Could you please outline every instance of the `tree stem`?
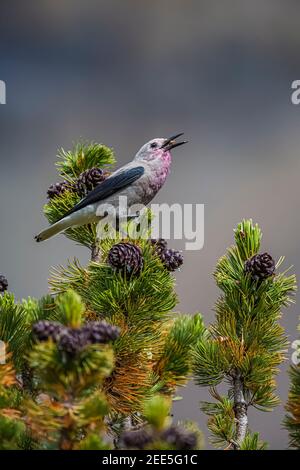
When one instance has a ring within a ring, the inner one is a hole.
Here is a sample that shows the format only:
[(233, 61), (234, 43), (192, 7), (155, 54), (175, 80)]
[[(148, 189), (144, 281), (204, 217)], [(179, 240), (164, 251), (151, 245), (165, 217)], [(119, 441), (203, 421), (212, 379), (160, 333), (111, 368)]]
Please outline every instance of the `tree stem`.
[(98, 242), (97, 239), (93, 245), (92, 244), (91, 251), (92, 251), (91, 256), (91, 261), (96, 262), (100, 262), (100, 247)]
[(247, 405), (244, 396), (244, 389), (242, 380), (240, 372), (237, 370), (233, 378), (233, 390), (234, 406), (234, 410), (236, 422), (236, 435), (235, 440), (236, 444), (233, 448), (238, 449), (240, 445), (243, 441), (246, 436), (248, 426)]
[(24, 390), (25, 390), (31, 394), (35, 393), (34, 392), (33, 377), (33, 371), (29, 366), (26, 360), (25, 362), (21, 373), (22, 383)]
[(66, 428), (62, 428), (59, 440), (59, 449), (62, 450), (72, 450), (73, 448), (73, 444), (70, 432), (70, 430)]

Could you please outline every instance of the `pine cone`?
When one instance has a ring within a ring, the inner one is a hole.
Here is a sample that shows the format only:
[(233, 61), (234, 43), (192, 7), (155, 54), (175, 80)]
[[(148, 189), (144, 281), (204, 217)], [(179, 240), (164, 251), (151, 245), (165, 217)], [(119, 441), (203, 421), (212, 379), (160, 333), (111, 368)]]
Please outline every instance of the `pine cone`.
[(108, 263), (119, 272), (121, 272), (127, 275), (135, 274), (139, 274), (143, 267), (143, 260), (142, 253), (140, 247), (130, 243), (121, 242), (114, 245), (110, 250), (108, 254)]
[(106, 343), (114, 340), (118, 337), (120, 332), (119, 328), (102, 321), (103, 322), (90, 322), (81, 328), (77, 329), (65, 327), (65, 326), (58, 323), (47, 321), (38, 321), (33, 327), (33, 333), (39, 341), (46, 341), (51, 338), (56, 343), (57, 343), (60, 350), (71, 355), (74, 355), (82, 350), (86, 346), (89, 344), (102, 343)]
[(262, 253), (264, 254), (259, 254), (255, 255), (246, 261), (244, 267), (245, 273), (250, 274), (252, 279), (255, 281), (262, 281), (273, 275), (275, 270), (275, 262), (271, 256), (267, 253)]
[(196, 434), (178, 426), (173, 425), (164, 431), (161, 436), (161, 439), (168, 443), (169, 445), (174, 446), (176, 450), (189, 450), (194, 449), (197, 443), (197, 439)]
[(162, 252), (164, 252), (167, 248), (167, 241), (164, 239), (160, 238), (158, 239), (150, 239), (151, 244), (153, 247), (156, 254), (160, 256)]
[(141, 429), (133, 431), (126, 431), (122, 434), (121, 439), (122, 444), (127, 448), (131, 449), (130, 448), (142, 450), (143, 449), (154, 440), (152, 436), (148, 431), (143, 428), (141, 428)]
[(119, 336), (120, 332), (119, 328), (108, 323), (104, 321), (97, 322), (91, 322), (86, 324), (82, 329), (83, 332), (86, 337), (87, 341), (92, 344), (99, 343), (107, 343), (116, 340)]
[(6, 278), (4, 277), (6, 276), (0, 275), (0, 293), (2, 293), (6, 291), (8, 287), (8, 282)]
[(102, 182), (106, 179), (109, 173), (99, 168), (94, 167), (83, 172), (78, 178), (76, 185), (76, 190), (78, 194), (82, 197), (86, 196), (86, 195)]
[(162, 251), (161, 255), (160, 256), (161, 260), (164, 265), (168, 270), (169, 271), (174, 271), (178, 269), (183, 263), (183, 256), (180, 251), (169, 249)]
[(62, 325), (58, 323), (52, 322), (46, 320), (42, 320), (34, 324), (32, 329), (33, 333), (39, 341), (48, 341), (46, 340), (51, 339), (55, 342), (57, 341), (62, 333), (66, 328)]
[(58, 348), (62, 351), (70, 355), (75, 355), (83, 349), (88, 343), (86, 335), (81, 329), (76, 329), (68, 328), (63, 331), (59, 337), (58, 344)]
[(63, 182), (56, 183), (51, 185), (48, 190), (47, 193), (48, 199), (50, 200), (61, 195), (67, 190), (71, 190), (73, 189), (71, 184), (67, 181), (63, 181)]

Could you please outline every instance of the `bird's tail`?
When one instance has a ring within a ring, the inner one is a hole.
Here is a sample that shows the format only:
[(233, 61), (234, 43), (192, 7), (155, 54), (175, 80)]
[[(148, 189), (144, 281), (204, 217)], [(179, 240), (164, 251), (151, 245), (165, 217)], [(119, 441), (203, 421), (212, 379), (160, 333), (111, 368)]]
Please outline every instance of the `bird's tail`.
[(46, 240), (58, 234), (70, 226), (69, 220), (66, 218), (55, 223), (45, 230), (36, 236), (35, 235), (35, 239), (37, 242), (41, 242)]

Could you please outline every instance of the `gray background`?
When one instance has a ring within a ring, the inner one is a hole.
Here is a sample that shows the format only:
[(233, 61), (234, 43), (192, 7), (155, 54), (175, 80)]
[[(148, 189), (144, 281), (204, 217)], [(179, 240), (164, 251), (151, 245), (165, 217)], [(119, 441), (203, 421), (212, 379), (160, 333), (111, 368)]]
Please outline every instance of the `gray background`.
[[(86, 263), (89, 253), (61, 236), (38, 246), (33, 242), (33, 235), (46, 224), (41, 211), (47, 188), (56, 178), (54, 164), (57, 147), (69, 148), (79, 137), (100, 141), (114, 147), (120, 164), (128, 161), (145, 140), (184, 130), (190, 144), (174, 153), (173, 172), (155, 202), (205, 203), (205, 245), (202, 251), (185, 253), (185, 268), (176, 275), (181, 312), (202, 311), (208, 324), (214, 320), (213, 306), (218, 294), (211, 275), (218, 258), (232, 241), (232, 228), (244, 217), (251, 217), (261, 225), (264, 233), (263, 248), (276, 257), (286, 254), (286, 266), (294, 263), (296, 274), (300, 269), (299, 242), (300, 221), (298, 208), (299, 186), (300, 108), (290, 103), (291, 81), (300, 78), (300, 31), (299, 26), (300, 4), (296, 0), (234, 1), (196, 0), (108, 1), (48, 0), (0, 3), (0, 78), (7, 82), (7, 105), (0, 107), (0, 210), (1, 222), (0, 271), (7, 275), (11, 289), (17, 297), (40, 296), (46, 292), (49, 268), (75, 256)], [(279, 407), (272, 413), (250, 412), (250, 425), (277, 449), (287, 447), (287, 433), (282, 428), (283, 408)], [(189, 385), (182, 393), (184, 400), (175, 405), (175, 417), (197, 419), (204, 430), (206, 419), (199, 410), (198, 401), (208, 398), (206, 390)], [(296, 338), (297, 306), (284, 312), (283, 323), (292, 339)], [(286, 401), (288, 385), (286, 370), (291, 352), (279, 378), (279, 393), (282, 400)], [(182, 249), (180, 242), (171, 244)]]

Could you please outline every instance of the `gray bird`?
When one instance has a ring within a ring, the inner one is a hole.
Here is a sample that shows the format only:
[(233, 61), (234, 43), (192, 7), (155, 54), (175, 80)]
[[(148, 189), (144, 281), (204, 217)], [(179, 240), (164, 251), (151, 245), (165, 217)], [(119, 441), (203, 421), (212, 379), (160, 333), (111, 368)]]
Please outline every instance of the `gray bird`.
[(170, 171), (171, 159), (171, 155), (170, 150), (186, 143), (186, 141), (176, 142), (177, 138), (183, 135), (183, 132), (167, 139), (163, 138), (157, 138), (150, 141), (143, 145), (131, 162), (125, 165), (114, 172), (93, 190), (58, 221), (35, 237), (36, 242), (44, 241), (71, 227), (80, 226), (91, 223), (97, 223), (108, 215), (107, 207), (111, 206), (116, 209), (117, 217), (121, 218), (124, 214), (118, 213), (119, 203), (119, 198), (122, 196), (127, 197), (127, 203), (128, 207), (141, 204), (147, 206), (163, 185)]

